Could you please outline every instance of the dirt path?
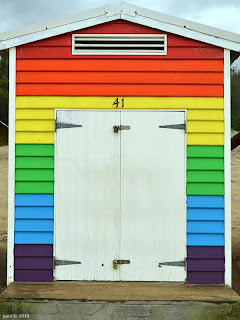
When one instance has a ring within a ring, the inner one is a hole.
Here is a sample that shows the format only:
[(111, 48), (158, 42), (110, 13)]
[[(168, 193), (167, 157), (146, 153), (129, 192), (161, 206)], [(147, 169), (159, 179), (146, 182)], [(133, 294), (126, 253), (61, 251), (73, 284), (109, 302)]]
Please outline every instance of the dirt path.
[[(233, 286), (234, 290), (240, 294), (240, 146), (232, 152), (232, 220), (233, 260)], [(7, 184), (8, 186), (7, 178), (8, 174), (7, 167), (8, 147), (0, 147), (0, 288), (4, 286), (6, 282), (6, 259), (7, 237)], [(236, 259), (239, 258), (239, 261)]]

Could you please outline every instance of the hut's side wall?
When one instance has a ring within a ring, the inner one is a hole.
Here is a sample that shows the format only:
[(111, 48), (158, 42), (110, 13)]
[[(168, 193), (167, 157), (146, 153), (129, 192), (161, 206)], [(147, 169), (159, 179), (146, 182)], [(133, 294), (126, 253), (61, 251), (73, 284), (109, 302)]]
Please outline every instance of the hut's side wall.
[[(17, 51), (16, 118), (16, 178), (15, 251), (15, 281), (52, 281), (53, 277), (54, 181), (54, 108), (73, 109), (99, 108), (106, 109), (116, 108), (112, 104), (117, 97), (125, 97), (125, 109), (187, 109), (187, 263), (187, 283), (224, 283), (224, 112), (223, 85), (224, 53), (223, 49), (168, 33), (168, 54), (164, 56), (84, 56), (72, 55), (71, 49), (72, 33), (64, 35), (18, 47)], [(118, 21), (89, 28), (75, 33), (166, 33), (161, 31), (122, 21)]]

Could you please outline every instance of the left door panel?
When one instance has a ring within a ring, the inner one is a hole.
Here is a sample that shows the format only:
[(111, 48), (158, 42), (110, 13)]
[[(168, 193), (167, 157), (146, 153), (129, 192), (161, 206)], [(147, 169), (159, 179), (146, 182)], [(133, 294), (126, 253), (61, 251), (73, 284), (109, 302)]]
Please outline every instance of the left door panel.
[[(84, 111), (57, 111), (57, 123), (69, 124), (68, 128), (58, 128), (55, 137), (55, 238), (54, 253), (55, 259), (65, 261), (63, 265), (55, 266), (55, 280), (119, 280), (119, 269), (113, 269), (112, 261), (119, 258), (120, 233), (119, 235), (120, 204), (120, 135), (113, 132), (113, 125), (120, 125), (120, 112)], [(68, 264), (68, 261), (82, 262), (80, 264)]]

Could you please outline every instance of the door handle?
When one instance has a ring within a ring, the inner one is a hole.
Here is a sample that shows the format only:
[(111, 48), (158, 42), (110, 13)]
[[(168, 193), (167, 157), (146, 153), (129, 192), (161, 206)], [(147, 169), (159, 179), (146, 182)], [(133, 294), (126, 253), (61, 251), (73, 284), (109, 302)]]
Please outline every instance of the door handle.
[(114, 127), (113, 125), (114, 132), (117, 133), (118, 133), (119, 130), (129, 130), (132, 128), (130, 126), (122, 125), (115, 125)]

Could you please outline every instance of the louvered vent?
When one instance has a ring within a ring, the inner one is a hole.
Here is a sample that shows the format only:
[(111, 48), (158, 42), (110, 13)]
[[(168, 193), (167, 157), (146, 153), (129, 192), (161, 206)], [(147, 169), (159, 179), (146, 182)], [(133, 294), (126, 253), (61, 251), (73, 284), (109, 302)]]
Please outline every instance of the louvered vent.
[(148, 35), (130, 34), (113, 35), (111, 34), (86, 34), (88, 35), (73, 34), (72, 51), (73, 55), (95, 55), (100, 54), (119, 55), (123, 54), (128, 55), (167, 55), (167, 36), (163, 35), (147, 34)]

